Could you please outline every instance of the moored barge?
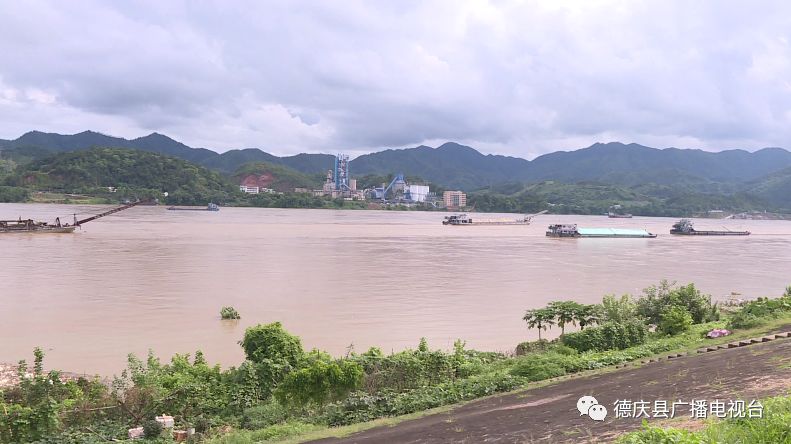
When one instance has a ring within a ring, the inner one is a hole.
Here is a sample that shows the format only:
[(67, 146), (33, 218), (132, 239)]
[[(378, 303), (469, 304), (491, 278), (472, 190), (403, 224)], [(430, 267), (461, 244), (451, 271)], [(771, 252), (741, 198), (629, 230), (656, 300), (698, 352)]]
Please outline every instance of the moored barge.
[(743, 236), (752, 234), (748, 231), (732, 231), (728, 230), (724, 231), (708, 230), (702, 230), (700, 231), (695, 229), (691, 220), (687, 219), (682, 219), (674, 224), (670, 231), (670, 234), (681, 235), (719, 236)]
[(545, 236), (551, 237), (564, 238), (654, 238), (658, 236), (643, 229), (602, 228), (586, 228), (578, 227), (577, 224), (554, 224), (549, 226)]

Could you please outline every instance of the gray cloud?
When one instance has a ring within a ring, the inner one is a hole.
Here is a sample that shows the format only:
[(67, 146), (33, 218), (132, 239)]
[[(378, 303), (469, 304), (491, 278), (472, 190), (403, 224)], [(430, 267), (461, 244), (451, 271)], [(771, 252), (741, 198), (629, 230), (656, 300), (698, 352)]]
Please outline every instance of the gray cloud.
[(743, 2), (602, 1), (598, 2), (483, 2), (471, 1), (395, 2), (270, 1), (266, 2), (0, 2), (4, 26), (0, 28), (0, 137), (12, 138), (30, 129), (69, 132), (91, 129), (132, 138), (156, 130), (193, 145), (215, 148), (258, 147), (280, 154), (344, 150), (349, 152), (454, 140), (494, 152), (531, 158), (547, 151), (582, 147), (597, 141), (617, 140), (654, 145), (711, 149), (791, 146), (791, 7), (785, 2), (762, 2), (759, 8)]

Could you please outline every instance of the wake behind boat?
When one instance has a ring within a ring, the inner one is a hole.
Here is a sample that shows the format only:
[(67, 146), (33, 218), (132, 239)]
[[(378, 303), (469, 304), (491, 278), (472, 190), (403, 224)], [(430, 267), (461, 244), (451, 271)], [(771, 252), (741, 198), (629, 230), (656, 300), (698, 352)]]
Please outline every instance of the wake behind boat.
[(464, 213), (456, 215), (446, 216), (442, 222), (443, 225), (454, 225), (458, 226), (463, 225), (529, 225), (534, 217), (546, 213), (547, 209), (538, 213), (530, 215), (526, 215), (522, 218), (518, 219), (483, 219), (473, 218)]

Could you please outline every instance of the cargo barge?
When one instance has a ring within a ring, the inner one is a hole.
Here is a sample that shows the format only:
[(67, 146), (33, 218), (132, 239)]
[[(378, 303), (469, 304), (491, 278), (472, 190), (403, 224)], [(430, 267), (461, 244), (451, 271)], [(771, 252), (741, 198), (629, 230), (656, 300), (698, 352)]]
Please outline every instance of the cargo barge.
[(474, 219), (466, 214), (462, 214), (446, 216), (442, 222), (443, 225), (463, 226), (478, 225), (529, 225), (532, 221), (533, 217), (546, 213), (547, 210), (531, 215), (526, 215), (522, 218), (518, 219)]
[(682, 235), (716, 236), (743, 236), (752, 234), (748, 231), (732, 231), (728, 230), (724, 231), (710, 231), (712, 230), (701, 231), (695, 230), (692, 221), (688, 219), (682, 219), (674, 224), (669, 234)]
[(210, 202), (206, 208), (183, 207), (172, 206), (167, 208), (167, 210), (180, 211), (219, 211), (220, 207), (216, 204)]
[(564, 238), (656, 238), (657, 235), (642, 229), (603, 228), (582, 228), (577, 226), (577, 224), (554, 224), (549, 226), (545, 236), (551, 237)]
[(618, 214), (620, 213), (609, 212), (608, 215), (609, 218), (632, 218), (633, 216), (632, 214), (626, 213)]

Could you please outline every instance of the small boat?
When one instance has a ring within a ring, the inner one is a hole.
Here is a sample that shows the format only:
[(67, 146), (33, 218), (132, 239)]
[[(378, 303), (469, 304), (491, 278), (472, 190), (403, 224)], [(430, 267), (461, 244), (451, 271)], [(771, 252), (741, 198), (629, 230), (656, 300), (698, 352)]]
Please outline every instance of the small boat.
[(673, 225), (670, 231), (670, 234), (681, 235), (691, 235), (714, 236), (743, 236), (752, 234), (748, 231), (732, 231), (728, 230), (724, 231), (701, 231), (695, 230), (692, 221), (688, 219), (681, 219)]
[(574, 224), (554, 224), (549, 226), (545, 236), (551, 237), (564, 238), (568, 237), (571, 238), (656, 238), (657, 235), (642, 229), (601, 228), (581, 228)]
[(547, 210), (531, 215), (526, 215), (522, 218), (518, 219), (474, 219), (466, 214), (462, 214), (446, 216), (442, 222), (443, 225), (452, 225), (456, 226), (473, 225), (529, 225), (532, 221), (533, 217), (546, 213)]
[(608, 214), (607, 214), (609, 218), (632, 218), (633, 216), (632, 214), (626, 213), (621, 214), (612, 212), (608, 212)]
[(219, 211), (220, 207), (214, 203), (209, 203), (206, 208), (179, 207), (173, 206), (167, 208), (167, 210), (182, 211)]

